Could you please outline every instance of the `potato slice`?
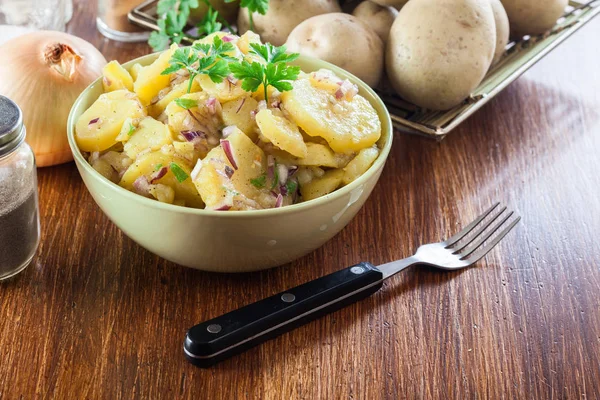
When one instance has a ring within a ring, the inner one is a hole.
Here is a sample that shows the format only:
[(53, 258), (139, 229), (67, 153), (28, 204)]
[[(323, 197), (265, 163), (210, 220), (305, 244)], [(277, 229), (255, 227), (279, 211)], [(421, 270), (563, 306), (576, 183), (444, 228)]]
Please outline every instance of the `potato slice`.
[(251, 113), (257, 109), (258, 103), (253, 97), (243, 97), (223, 104), (222, 109), (223, 122), (227, 126), (236, 126), (254, 141), (258, 138), (256, 132), (257, 126), (256, 122), (252, 117)]
[(144, 105), (148, 105), (157, 96), (160, 91), (168, 86), (170, 82), (170, 75), (160, 75), (169, 65), (169, 61), (173, 52), (178, 48), (177, 44), (173, 44), (170, 49), (164, 52), (150, 65), (142, 68), (138, 73), (134, 85), (134, 90)]
[(237, 45), (241, 52), (245, 55), (249, 53), (250, 49), (250, 43), (262, 44), (261, 40), (259, 35), (251, 31), (247, 31), (238, 39)]
[(326, 145), (308, 142), (306, 144), (307, 149), (307, 153), (306, 157), (297, 160), (297, 165), (306, 166), (320, 166), (332, 168), (338, 168), (340, 163), (334, 152)]
[(123, 68), (118, 62), (113, 60), (107, 64), (103, 67), (103, 78), (102, 80), (104, 91), (107, 92), (124, 89), (131, 91), (133, 91), (133, 80), (131, 76), (128, 71)]
[(243, 81), (231, 79), (224, 79), (222, 82), (218, 83), (213, 82), (208, 75), (202, 74), (195, 77), (201, 88), (211, 96), (217, 98), (222, 103), (234, 100), (242, 97), (247, 96), (247, 92), (241, 87)]
[(134, 82), (136, 81), (140, 71), (141, 71), (143, 67), (141, 64), (137, 63), (136, 63), (129, 69), (129, 73), (132, 78)]
[(164, 145), (169, 144), (172, 142), (170, 129), (166, 125), (150, 117), (147, 117), (140, 122), (138, 127), (129, 139), (124, 145), (124, 151), (130, 159), (136, 159), (138, 154), (148, 149), (152, 151), (158, 150)]
[(98, 151), (104, 151), (117, 143), (116, 138), (119, 134), (123, 126), (124, 122), (127, 118), (140, 118), (146, 115), (143, 107), (136, 95), (126, 90), (118, 90), (103, 94), (80, 116), (76, 124), (76, 131), (75, 138), (80, 150), (89, 152)]
[[(173, 202), (196, 208), (202, 208), (204, 204), (190, 177), (191, 169), (187, 161), (177, 157), (158, 151), (141, 155), (126, 171), (118, 185), (135, 192), (134, 183), (140, 176), (144, 176), (151, 182), (151, 175), (163, 167), (167, 167), (168, 171), (164, 176), (151, 183), (165, 185), (171, 187), (175, 194)], [(180, 183), (172, 170), (172, 163), (176, 164), (188, 177)]]
[(201, 131), (206, 137), (215, 139), (214, 145), (218, 144), (218, 137), (220, 137), (220, 130), (223, 126), (221, 115), (221, 108), (215, 104), (214, 113), (206, 106), (210, 96), (205, 92), (197, 92), (183, 95), (179, 98), (183, 99), (187, 99), (195, 101), (197, 105), (186, 110), (178, 105), (175, 101), (169, 103), (165, 110), (168, 120), (168, 124), (172, 132), (177, 136), (183, 131)]
[(294, 90), (282, 93), (281, 97), (285, 108), (289, 112), (293, 119), (308, 135), (323, 137), (335, 152), (348, 152), (357, 151), (375, 144), (381, 135), (381, 123), (375, 110), (367, 100), (359, 95), (355, 95), (350, 101), (345, 98), (338, 100), (324, 90), (319, 90), (313, 87), (308, 79), (299, 79), (293, 83)]
[[(211, 150), (203, 160), (201, 168), (194, 182), (207, 207), (211, 209), (230, 208), (236, 210), (269, 207), (263, 199), (266, 189), (257, 188), (250, 182), (262, 175), (266, 169), (266, 157), (263, 151), (257, 146), (241, 131), (238, 130), (226, 138), (229, 142), (236, 165), (232, 164), (221, 145)], [(226, 176), (229, 170), (230, 177)]]
[(326, 172), (323, 176), (316, 178), (305, 184), (300, 183), (300, 191), (304, 200), (307, 201), (326, 195), (336, 190), (341, 185), (344, 174), (344, 171), (340, 169), (334, 169)]
[[(149, 105), (148, 110), (148, 114), (154, 118), (158, 118), (165, 110), (169, 103), (178, 98), (187, 94), (188, 85), (190, 81), (186, 80), (173, 86), (170, 91), (154, 104)], [(200, 86), (198, 84), (196, 80), (192, 81), (192, 86), (190, 92), (196, 92), (200, 90)]]
[(297, 157), (303, 158), (307, 156), (307, 146), (304, 142), (301, 134), (298, 129), (297, 125), (293, 122), (287, 119), (279, 112), (268, 109), (263, 109), (257, 113), (256, 118), (257, 123), (262, 135), (268, 139), (273, 144), (283, 150)]
[(344, 175), (342, 181), (345, 186), (350, 183), (366, 172), (375, 161), (379, 155), (379, 149), (376, 147), (372, 147), (361, 150), (356, 157), (349, 162), (344, 169)]

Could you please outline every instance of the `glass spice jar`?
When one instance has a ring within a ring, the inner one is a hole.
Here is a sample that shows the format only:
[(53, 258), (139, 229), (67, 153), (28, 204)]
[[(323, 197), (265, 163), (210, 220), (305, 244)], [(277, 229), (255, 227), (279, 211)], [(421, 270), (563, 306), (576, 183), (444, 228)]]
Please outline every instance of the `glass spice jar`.
[(27, 267), (31, 261), (38, 247), (40, 236), (36, 166), (33, 151), (25, 141), (26, 130), (24, 126), (21, 110), (14, 102), (4, 96), (0, 95), (0, 280), (14, 276)]

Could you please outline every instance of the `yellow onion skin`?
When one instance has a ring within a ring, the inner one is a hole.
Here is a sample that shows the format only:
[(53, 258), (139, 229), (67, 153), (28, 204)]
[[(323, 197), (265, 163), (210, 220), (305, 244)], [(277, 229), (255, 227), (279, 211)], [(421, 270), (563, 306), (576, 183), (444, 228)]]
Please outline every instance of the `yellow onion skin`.
[(37, 31), (13, 39), (0, 46), (0, 93), (16, 102), (22, 110), (27, 133), (27, 141), (34, 151), (37, 163), (40, 167), (60, 164), (73, 160), (67, 139), (67, 121), (70, 110), (75, 100), (84, 89), (102, 74), (102, 69), (106, 62), (104, 56), (90, 43), (82, 39), (65, 33), (52, 31)]

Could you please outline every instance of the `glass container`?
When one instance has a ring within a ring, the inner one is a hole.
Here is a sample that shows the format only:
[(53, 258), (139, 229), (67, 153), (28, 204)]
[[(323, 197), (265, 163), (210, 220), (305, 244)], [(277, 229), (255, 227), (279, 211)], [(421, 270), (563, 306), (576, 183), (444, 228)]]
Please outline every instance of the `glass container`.
[(142, 0), (98, 0), (97, 29), (106, 37), (113, 40), (124, 42), (137, 42), (149, 40), (149, 33), (145, 29), (129, 22), (128, 17), (128, 13), (137, 6), (144, 2)]
[(40, 236), (36, 166), (33, 151), (25, 141), (26, 130), (23, 124), (23, 119), (21, 111), (17, 105), (9, 99), (0, 95), (0, 280), (6, 279), (17, 274), (27, 267), (33, 258), (38, 247)]

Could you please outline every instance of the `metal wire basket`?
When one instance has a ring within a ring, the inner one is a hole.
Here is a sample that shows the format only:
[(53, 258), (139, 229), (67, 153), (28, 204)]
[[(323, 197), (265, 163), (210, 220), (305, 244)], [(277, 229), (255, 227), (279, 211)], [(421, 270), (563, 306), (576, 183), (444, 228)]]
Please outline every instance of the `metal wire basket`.
[[(376, 90), (388, 108), (395, 128), (403, 132), (418, 134), (440, 140), (489, 101), (496, 95), (575, 32), (600, 13), (600, 0), (590, 1), (570, 1), (565, 13), (550, 32), (539, 36), (526, 36), (519, 41), (513, 41), (508, 44), (503, 58), (492, 68), (484, 79), (467, 100), (460, 105), (446, 111), (435, 111), (423, 109), (404, 100), (394, 93), (391, 87), (381, 87)], [(148, 0), (137, 7), (129, 13), (129, 18), (132, 22), (153, 30), (158, 30), (156, 10), (157, 0)], [(191, 43), (191, 39), (186, 40)]]

